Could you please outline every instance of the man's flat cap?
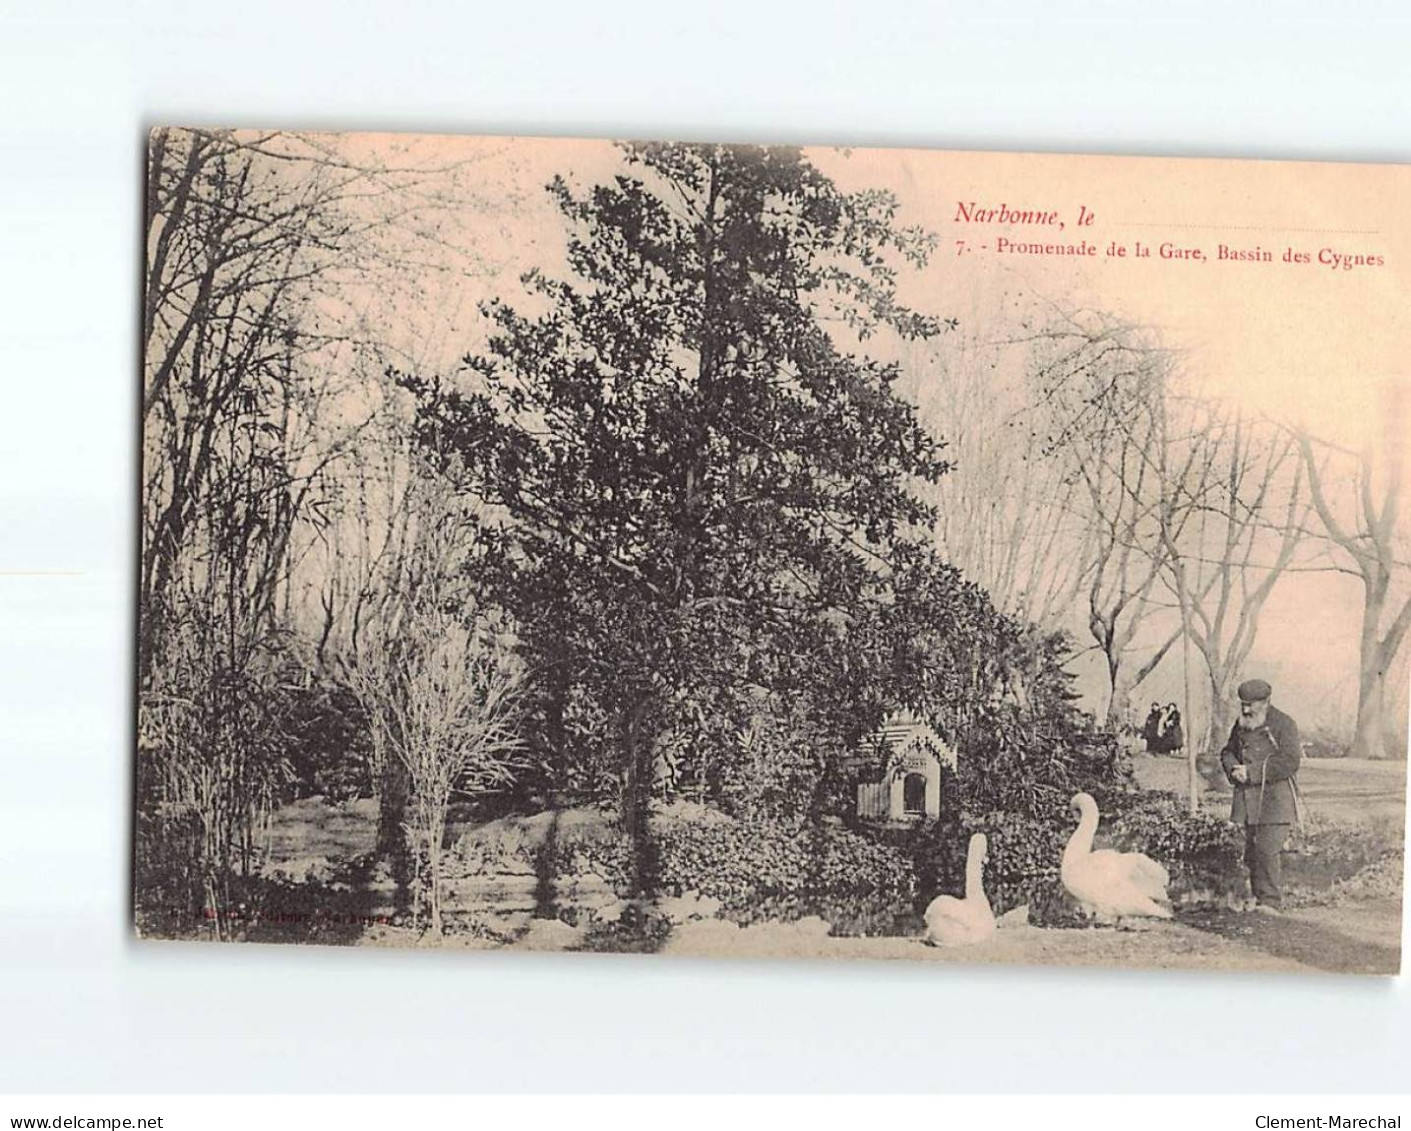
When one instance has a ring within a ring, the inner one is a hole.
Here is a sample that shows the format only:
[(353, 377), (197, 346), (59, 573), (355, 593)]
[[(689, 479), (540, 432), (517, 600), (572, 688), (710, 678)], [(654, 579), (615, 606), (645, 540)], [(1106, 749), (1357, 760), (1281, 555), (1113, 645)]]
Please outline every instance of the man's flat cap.
[(1271, 697), (1272, 689), (1268, 682), (1258, 679), (1251, 679), (1240, 684), (1237, 690), (1238, 698), (1243, 702), (1257, 702), (1267, 700)]

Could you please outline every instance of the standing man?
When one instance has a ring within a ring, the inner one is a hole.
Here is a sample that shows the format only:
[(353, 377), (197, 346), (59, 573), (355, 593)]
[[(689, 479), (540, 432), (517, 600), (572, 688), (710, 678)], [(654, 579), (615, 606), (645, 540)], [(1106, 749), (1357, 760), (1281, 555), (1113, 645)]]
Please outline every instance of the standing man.
[(1271, 685), (1255, 678), (1239, 685), (1240, 715), (1221, 754), (1221, 765), (1234, 788), (1231, 821), (1245, 826), (1246, 842), (1245, 860), (1248, 867), (1257, 910), (1278, 913), (1282, 903), (1281, 851), (1298, 816), (1298, 801), (1294, 779), (1301, 761), (1300, 737), (1295, 720), (1270, 705)]

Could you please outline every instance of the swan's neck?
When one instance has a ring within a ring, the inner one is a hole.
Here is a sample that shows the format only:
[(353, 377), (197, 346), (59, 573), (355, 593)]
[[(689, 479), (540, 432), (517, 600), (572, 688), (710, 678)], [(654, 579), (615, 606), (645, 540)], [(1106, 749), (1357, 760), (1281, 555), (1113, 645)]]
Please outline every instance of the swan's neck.
[(1089, 809), (1082, 813), (1078, 827), (1072, 835), (1065, 849), (1064, 855), (1065, 859), (1080, 855), (1088, 855), (1091, 851), (1098, 823), (1098, 814), (1093, 810)]
[(977, 853), (971, 851), (967, 860), (966, 883), (966, 902), (983, 903), (987, 908), (989, 904), (983, 888), (983, 858)]

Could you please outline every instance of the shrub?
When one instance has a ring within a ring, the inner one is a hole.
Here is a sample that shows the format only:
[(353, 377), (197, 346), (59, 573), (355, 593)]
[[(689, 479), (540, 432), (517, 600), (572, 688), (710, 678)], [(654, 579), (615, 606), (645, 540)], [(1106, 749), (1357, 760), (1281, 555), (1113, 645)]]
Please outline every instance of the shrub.
[(1343, 888), (1355, 877), (1367, 870), (1383, 870), (1396, 865), (1403, 853), (1401, 822), (1387, 818), (1352, 821), (1340, 820), (1316, 813), (1308, 815), (1302, 829), (1293, 837), (1295, 850), (1286, 856), (1285, 879), (1289, 894), (1296, 899), (1310, 899), (1333, 888)]
[[(1144, 852), (1166, 865), (1172, 873), (1171, 894), (1176, 902), (1217, 901), (1247, 894), (1247, 874), (1243, 863), (1244, 831), (1221, 816), (1202, 811), (1192, 816), (1174, 794), (1143, 794), (1112, 822), (1107, 837), (1119, 849)], [(1332, 890), (1342, 891), (1363, 872), (1379, 877), (1393, 870), (1402, 852), (1400, 824), (1389, 820), (1341, 821), (1313, 812), (1292, 835), (1292, 851), (1286, 852), (1284, 871), (1286, 893), (1293, 903), (1322, 899)]]
[(930, 699), (935, 725), (958, 749), (958, 796), (963, 810), (973, 813), (999, 811), (1046, 819), (1052, 811), (1065, 806), (1075, 792), (1132, 788), (1131, 763), (1116, 737), (1082, 709), (1069, 663), (1073, 656), (1072, 642), (1063, 634), (1045, 634), (1002, 617), (987, 653), (1001, 670), (992, 675), (993, 684), (957, 694), (957, 688), (944, 688)]
[(1069, 830), (1054, 820), (1045, 820), (1021, 814), (993, 811), (980, 815), (965, 815), (918, 829), (914, 835), (912, 850), (921, 886), (920, 909), (938, 894), (963, 896), (969, 840), (974, 833), (984, 832), (988, 840), (988, 858), (983, 876), (986, 894), (997, 914), (1028, 904), (1032, 921), (1044, 925), (1057, 925), (1075, 919), (1075, 911), (1062, 889), (1058, 871)]
[(288, 759), (294, 776), (294, 794), (300, 797), (320, 794), (338, 801), (374, 796), (371, 741), (367, 715), (361, 703), (351, 690), (329, 679), (303, 680), (295, 673), (286, 689), (282, 722)]
[(1327, 891), (1313, 892), (1296, 891), (1292, 893), (1294, 904), (1340, 904), (1346, 901), (1381, 900), (1399, 900), (1403, 889), (1404, 861), (1401, 853), (1391, 853), (1381, 857), (1352, 876), (1335, 881)]
[(815, 804), (830, 764), (836, 763), (836, 745), (798, 703), (790, 709), (758, 710), (721, 746), (717, 788), (721, 805), (733, 816), (752, 823), (787, 823)]
[(511, 861), (527, 866), (546, 879), (560, 879), (592, 873), (602, 877), (622, 896), (628, 896), (632, 870), (632, 843), (613, 813), (586, 808), (544, 811), (530, 816), (510, 815), (465, 830), (456, 841), (456, 850), (448, 860), (448, 875), (457, 876), (499, 871)]
[(1174, 902), (1223, 902), (1230, 896), (1243, 894), (1247, 883), (1243, 862), (1244, 838), (1242, 830), (1223, 817), (1202, 811), (1192, 814), (1175, 794), (1155, 792), (1134, 797), (1124, 812), (1119, 812), (1107, 829), (1107, 840), (1120, 851), (1142, 852), (1166, 866), (1171, 874), (1170, 893)]
[(193, 807), (176, 803), (139, 808), (136, 815), (134, 870), (136, 912), (140, 929), (158, 935), (167, 934), (196, 920), (202, 906), (204, 895), (201, 864), (202, 824)]
[(910, 912), (915, 892), (915, 874), (908, 860), (897, 850), (833, 826), (760, 821), (749, 823), (678, 823), (665, 827), (657, 835), (658, 884), (663, 891), (692, 891), (721, 900), (724, 915), (742, 924), (764, 919), (796, 919), (815, 914), (831, 921), (839, 934), (890, 927), (897, 917)]
[(550, 876), (562, 877), (592, 873), (602, 877), (622, 897), (630, 896), (634, 865), (632, 841), (619, 826), (614, 823), (595, 828), (589, 826), (561, 832), (545, 850), (549, 855), (543, 867)]

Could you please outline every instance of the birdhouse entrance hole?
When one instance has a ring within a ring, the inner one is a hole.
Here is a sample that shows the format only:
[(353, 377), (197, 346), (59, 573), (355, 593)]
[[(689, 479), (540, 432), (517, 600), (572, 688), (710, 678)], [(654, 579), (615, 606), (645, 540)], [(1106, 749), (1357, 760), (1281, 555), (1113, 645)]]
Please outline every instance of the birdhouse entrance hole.
[(926, 807), (926, 777), (920, 773), (913, 772), (906, 774), (903, 785), (903, 810), (906, 815), (919, 815), (925, 813)]

